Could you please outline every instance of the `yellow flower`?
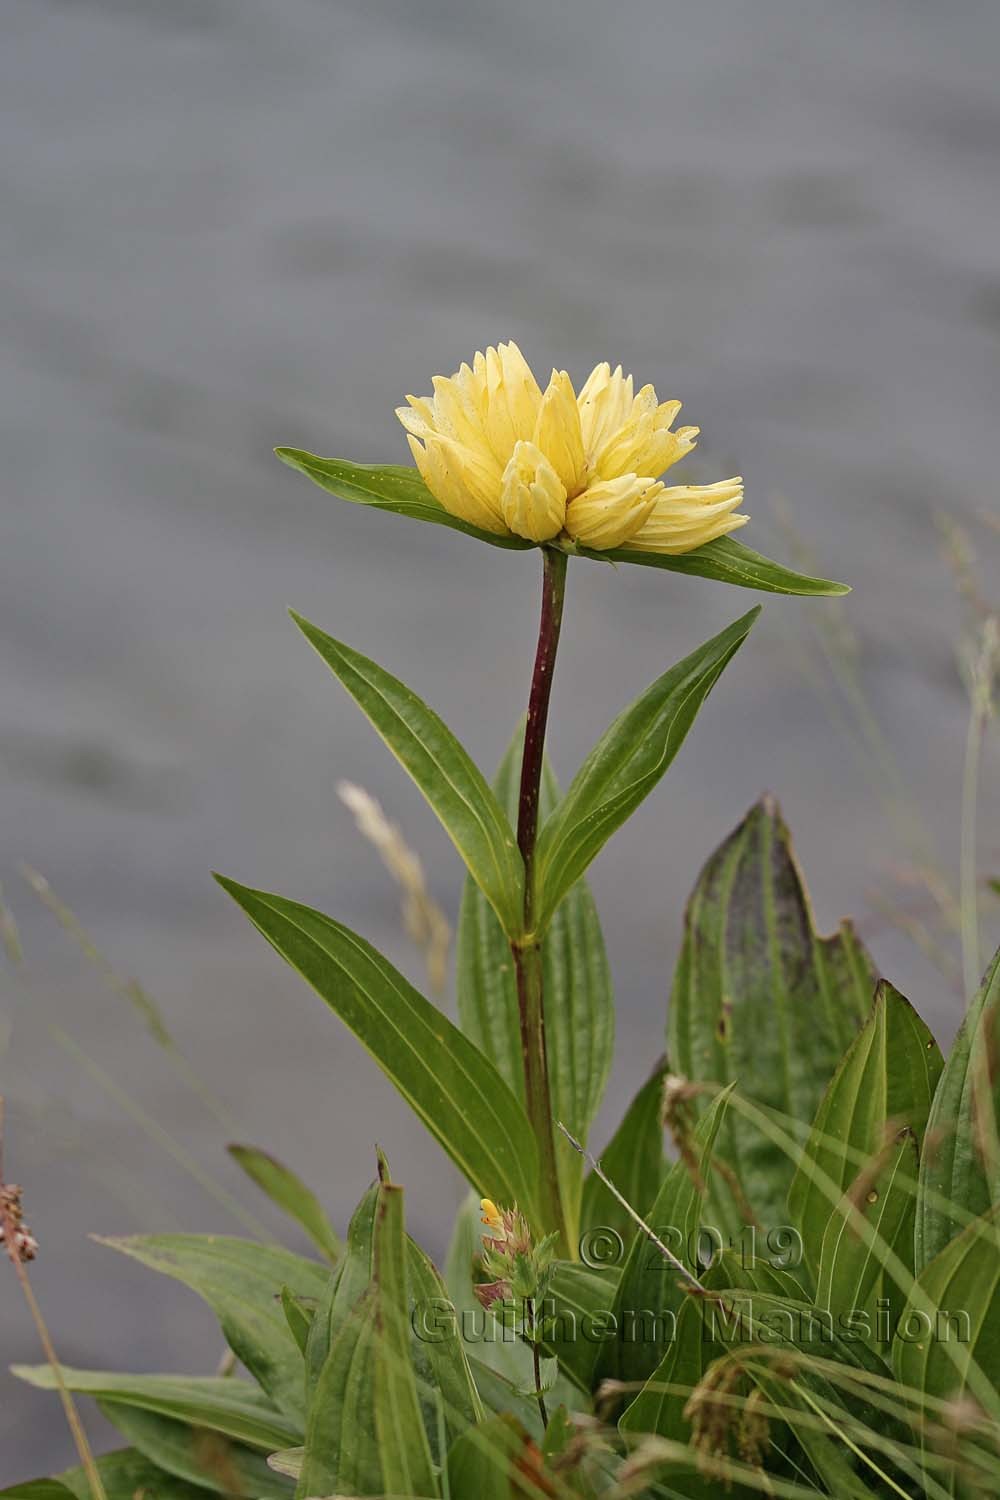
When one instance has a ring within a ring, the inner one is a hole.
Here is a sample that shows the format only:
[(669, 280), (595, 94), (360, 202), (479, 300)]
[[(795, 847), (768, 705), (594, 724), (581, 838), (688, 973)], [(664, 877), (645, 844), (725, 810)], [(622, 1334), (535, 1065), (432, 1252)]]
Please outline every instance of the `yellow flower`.
[(480, 1222), (491, 1231), (491, 1237), (499, 1239), (505, 1238), (505, 1231), (503, 1217), (496, 1204), (488, 1198), (482, 1198), (480, 1204), (482, 1217)]
[(749, 517), (735, 512), (744, 494), (740, 477), (707, 486), (665, 487), (658, 477), (695, 447), (697, 427), (672, 427), (680, 402), (659, 403), (652, 384), (634, 394), (632, 378), (604, 363), (596, 367), (577, 396), (566, 371), (554, 371), (543, 393), (517, 345), (510, 343), (479, 353), (450, 378), (435, 376), (431, 398), (406, 397), (409, 405), (397, 410), (421, 477), (440, 504), (453, 515), (495, 535), (513, 534), (535, 543), (574, 543), (601, 551), (620, 547), (664, 553), (686, 553), (745, 524)]

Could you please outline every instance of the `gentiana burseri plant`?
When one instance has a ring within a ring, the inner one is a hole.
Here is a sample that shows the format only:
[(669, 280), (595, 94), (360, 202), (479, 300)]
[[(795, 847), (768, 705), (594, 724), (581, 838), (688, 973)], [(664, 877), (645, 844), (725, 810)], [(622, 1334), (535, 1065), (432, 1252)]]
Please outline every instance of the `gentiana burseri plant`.
[[(367, 1048), (462, 1175), (469, 1190), (443, 1274), (405, 1231), (404, 1196), (384, 1156), (341, 1241), (314, 1193), (266, 1153), (240, 1147), (235, 1157), (315, 1243), (314, 1259), (239, 1239), (155, 1234), (107, 1243), (199, 1292), (216, 1314), (239, 1372), (222, 1378), (60, 1371), (69, 1390), (94, 1396), (129, 1445), (97, 1465), (108, 1498), (227, 1496), (605, 1497), (714, 1495), (968, 1497), (1000, 1493), (1000, 1139), (997, 1061), (1000, 964), (994, 959), (948, 1061), (906, 999), (879, 975), (849, 922), (830, 938), (818, 934), (778, 805), (765, 797), (707, 862), (692, 891), (668, 1012), (666, 1050), (597, 1161), (587, 1153), (614, 1046), (611, 978), (586, 870), (609, 839), (661, 781), (710, 691), (752, 630), (755, 608), (668, 669), (611, 723), (562, 793), (545, 758), (549, 705), (571, 558), (657, 567), (764, 592), (831, 597), (844, 586), (794, 572), (735, 541), (743, 481), (665, 487), (661, 476), (694, 446), (697, 428), (673, 426), (679, 407), (600, 364), (579, 391), (558, 371), (543, 391), (513, 344), (491, 349), (400, 411), (417, 468), (364, 465), (281, 448), (282, 459), (340, 498), (455, 529), (499, 548), (540, 550), (543, 600), (527, 709), (491, 785), (435, 711), (386, 669), (297, 615), (297, 626), (422, 791), (468, 869), (457, 931), (457, 1025), (356, 932), (298, 902), (219, 876), (221, 887)], [(83, 1470), (4, 1492), (28, 1500), (89, 1494)], [(38, 1386), (56, 1384), (52, 1367), (18, 1370)]]

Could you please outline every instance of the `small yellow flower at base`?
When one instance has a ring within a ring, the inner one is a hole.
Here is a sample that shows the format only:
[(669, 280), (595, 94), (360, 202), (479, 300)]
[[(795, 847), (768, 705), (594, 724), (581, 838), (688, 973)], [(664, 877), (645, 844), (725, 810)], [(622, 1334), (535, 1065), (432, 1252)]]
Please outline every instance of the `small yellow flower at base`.
[(481, 1211), (481, 1222), (490, 1232), (490, 1237), (500, 1239), (505, 1238), (505, 1231), (503, 1217), (496, 1204), (488, 1198), (483, 1198), (480, 1203)]
[(742, 480), (665, 489), (658, 477), (695, 447), (697, 427), (672, 428), (681, 403), (659, 403), (651, 384), (634, 394), (633, 379), (606, 363), (596, 366), (577, 397), (567, 372), (554, 370), (544, 394), (517, 346), (511, 343), (479, 353), (452, 377), (434, 377), (432, 398), (407, 397), (408, 406), (397, 409), (418, 469), (428, 489), (450, 514), (492, 534), (517, 536), (537, 544), (557, 542), (604, 550), (626, 547), (640, 551), (674, 553), (690, 551), (745, 524), (749, 517), (735, 513), (742, 497)]

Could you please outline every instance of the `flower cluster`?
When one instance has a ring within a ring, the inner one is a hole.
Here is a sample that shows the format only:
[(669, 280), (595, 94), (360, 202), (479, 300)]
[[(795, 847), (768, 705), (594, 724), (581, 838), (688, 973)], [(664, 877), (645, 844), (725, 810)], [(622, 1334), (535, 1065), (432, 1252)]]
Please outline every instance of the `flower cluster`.
[(481, 1221), (484, 1226), (482, 1266), (485, 1274), (493, 1279), (476, 1285), (474, 1289), (478, 1300), (487, 1309), (516, 1299), (531, 1302), (543, 1295), (554, 1253), (556, 1234), (549, 1235), (535, 1245), (527, 1222), (516, 1206), (501, 1211), (492, 1200), (485, 1198), (481, 1200)]
[(739, 476), (708, 486), (665, 487), (659, 477), (694, 448), (698, 427), (672, 428), (681, 403), (659, 402), (652, 384), (634, 393), (633, 378), (603, 362), (595, 368), (577, 396), (567, 371), (554, 371), (544, 393), (516, 344), (510, 342), (478, 354), (451, 377), (434, 377), (432, 397), (407, 396), (408, 406), (397, 409), (422, 479), (442, 506), (457, 517), (493, 534), (512, 534), (538, 544), (557, 542), (600, 550), (620, 548), (675, 554), (690, 551), (743, 525), (749, 517), (735, 513), (744, 492)]
[(0, 1248), (5, 1248), (10, 1258), (18, 1263), (33, 1261), (38, 1251), (38, 1244), (24, 1220), (22, 1201), (22, 1190), (17, 1184), (0, 1185)]

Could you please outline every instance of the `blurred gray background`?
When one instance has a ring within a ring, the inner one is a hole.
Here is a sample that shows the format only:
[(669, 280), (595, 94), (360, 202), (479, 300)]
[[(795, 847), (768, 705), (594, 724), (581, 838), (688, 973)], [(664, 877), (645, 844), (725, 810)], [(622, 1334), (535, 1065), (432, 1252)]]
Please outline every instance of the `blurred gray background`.
[[(701, 4), (424, 0), (8, 0), (0, 72), (3, 150), (0, 591), (0, 878), (21, 930), (27, 963), (1, 974), (8, 1175), (22, 1183), (42, 1249), (34, 1282), (66, 1363), (209, 1371), (220, 1353), (211, 1317), (189, 1294), (90, 1242), (90, 1232), (241, 1228), (181, 1162), (185, 1155), (279, 1234), (284, 1231), (222, 1151), (233, 1135), (271, 1147), (311, 1179), (341, 1226), (371, 1175), (376, 1137), (406, 1185), (414, 1230), (439, 1251), (459, 1192), (450, 1170), (354, 1040), (263, 944), (208, 878), (211, 867), (325, 907), (364, 932), (418, 979), (421, 967), (400, 931), (395, 890), (335, 796), (339, 777), (360, 781), (383, 801), (427, 861), (436, 897), (454, 911), (460, 867), (422, 800), (284, 616), (289, 604), (377, 658), (430, 699), (486, 766), (497, 760), (526, 695), (538, 588), (537, 557), (505, 555), (449, 533), (341, 505), (276, 463), (275, 443), (368, 460), (407, 461), (393, 406), (489, 342), (514, 336), (543, 376), (553, 362), (580, 376), (606, 357), (682, 400), (703, 444), (682, 478), (746, 475), (751, 545), (789, 559), (804, 545), (821, 571), (855, 585), (847, 606), (777, 599), (711, 701), (665, 784), (593, 868), (619, 999), (620, 1043), (600, 1139), (657, 1054), (684, 899), (702, 861), (765, 787), (781, 796), (824, 928), (854, 911), (887, 971), (948, 1040), (960, 1016), (960, 993), (880, 911), (889, 897), (922, 920), (926, 898), (895, 880), (916, 847), (886, 798), (886, 776), (859, 750), (850, 705), (816, 654), (830, 628), (854, 632), (857, 676), (944, 873), (955, 875), (967, 700), (954, 659), (964, 613), (934, 517), (947, 512), (987, 551), (995, 509), (997, 360), (1000, 354), (999, 9), (988, 1)], [(615, 711), (668, 664), (755, 600), (721, 584), (574, 564), (555, 697), (554, 760), (566, 777)], [(40, 1357), (12, 1276), (0, 1271), (0, 1480), (72, 1461), (56, 1402), (11, 1380), (6, 1364)], [(19, 860), (43, 872), (125, 977), (140, 976), (232, 1124), (221, 1124), (24, 883)], [(988, 752), (980, 838), (986, 865), (999, 864), (994, 757)]]

